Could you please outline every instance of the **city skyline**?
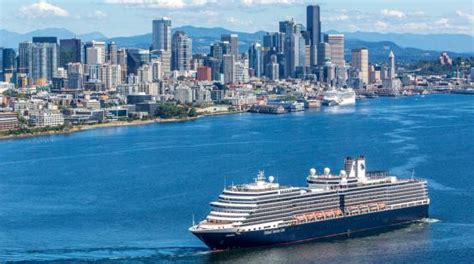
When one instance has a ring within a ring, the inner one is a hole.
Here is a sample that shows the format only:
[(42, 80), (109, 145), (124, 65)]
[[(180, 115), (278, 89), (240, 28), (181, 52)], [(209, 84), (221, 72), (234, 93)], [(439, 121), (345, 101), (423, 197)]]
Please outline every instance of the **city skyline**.
[(333, 30), (348, 32), (359, 31), (413, 33), (461, 33), (474, 35), (474, 12), (470, 1), (457, 1), (447, 6), (440, 1), (418, 1), (414, 3), (407, 1), (389, 1), (381, 3), (374, 1), (363, 1), (358, 3), (357, 7), (349, 6), (347, 1), (333, 1), (329, 3), (316, 1), (298, 0), (237, 0), (229, 1), (205, 0), (180, 0), (176, 1), (158, 0), (92, 0), (85, 4), (79, 1), (46, 0), (31, 0), (18, 2), (9, 0), (3, 0), (0, 4), (2, 8), (0, 19), (3, 29), (21, 33), (43, 28), (62, 27), (80, 34), (98, 31), (109, 37), (116, 36), (127, 36), (151, 32), (150, 20), (168, 17), (172, 19), (175, 27), (190, 25), (205, 27), (223, 27), (244, 32), (267, 31), (275, 31), (277, 22), (293, 18), (301, 22), (306, 21), (306, 13), (303, 7), (308, 4), (317, 4), (321, 5), (322, 21), (322, 31)]

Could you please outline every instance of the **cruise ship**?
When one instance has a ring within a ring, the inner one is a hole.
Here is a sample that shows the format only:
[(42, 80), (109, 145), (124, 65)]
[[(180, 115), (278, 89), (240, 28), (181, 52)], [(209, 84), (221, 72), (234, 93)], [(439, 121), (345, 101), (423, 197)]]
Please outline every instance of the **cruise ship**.
[(428, 217), (429, 198), (426, 181), (414, 179), (399, 179), (384, 171), (366, 171), (366, 162), (364, 156), (355, 159), (345, 158), (344, 167), (338, 174), (332, 174), (330, 169), (326, 167), (320, 175), (315, 169), (311, 169), (307, 178), (307, 187), (296, 187), (284, 186), (276, 183), (274, 177), (266, 177), (261, 171), (252, 183), (226, 187), (217, 200), (210, 203), (211, 211), (204, 220), (190, 227), (189, 230), (212, 250), (220, 250), (286, 244), (339, 236), (349, 236), (355, 233), (391, 227), (411, 223)]
[(356, 103), (356, 94), (354, 90), (350, 88), (345, 88), (347, 89), (332, 89), (325, 92), (324, 91), (323, 98), (323, 104), (326, 105), (330, 106), (339, 105), (352, 105)]

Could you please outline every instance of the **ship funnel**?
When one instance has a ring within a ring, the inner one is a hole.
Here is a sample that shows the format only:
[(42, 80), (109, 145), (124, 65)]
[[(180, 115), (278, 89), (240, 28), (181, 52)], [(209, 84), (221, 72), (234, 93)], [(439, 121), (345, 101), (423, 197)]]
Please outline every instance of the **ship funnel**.
[(360, 181), (364, 182), (367, 180), (366, 175), (366, 167), (365, 158), (364, 156), (360, 156), (356, 161), (356, 176), (359, 180)]

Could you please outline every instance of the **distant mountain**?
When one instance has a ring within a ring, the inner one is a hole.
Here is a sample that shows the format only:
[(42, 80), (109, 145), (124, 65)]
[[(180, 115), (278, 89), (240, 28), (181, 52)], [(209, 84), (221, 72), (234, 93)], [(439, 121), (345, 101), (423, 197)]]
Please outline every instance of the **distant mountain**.
[[(393, 50), (397, 57), (397, 61), (410, 62), (421, 60), (433, 60), (437, 58), (440, 52), (445, 50), (450, 51), (450, 57), (463, 57), (474, 56), (474, 36), (458, 34), (433, 34), (427, 35), (413, 34), (355, 32), (345, 32), (346, 39), (345, 44), (345, 49), (346, 59), (350, 62), (351, 49), (355, 48), (366, 47), (369, 49), (369, 57), (372, 62), (378, 62), (385, 61), (389, 50)], [(80, 38), (84, 41), (97, 40), (113, 41), (122, 47), (135, 47), (148, 49), (152, 41), (152, 34), (146, 34), (133, 36), (108, 38), (99, 32), (95, 32), (82, 35), (77, 35), (65, 29), (57, 28), (51, 28), (47, 29), (39, 30), (23, 34), (16, 33), (5, 30), (0, 30), (0, 46), (17, 48), (19, 42), (29, 40), (34, 36), (57, 36), (58, 39), (65, 38), (70, 38), (76, 36)], [(198, 53), (209, 53), (209, 45), (219, 41), (222, 34), (239, 34), (239, 47), (241, 52), (247, 50), (253, 41), (261, 41), (266, 32), (262, 31), (251, 33), (240, 32), (228, 30), (220, 27), (208, 28), (189, 26), (178, 27), (173, 29), (173, 33), (177, 31), (185, 31), (193, 40), (193, 52)], [(331, 33), (336, 33), (336, 31), (328, 31)]]
[(54, 36), (59, 39), (63, 39), (77, 37), (85, 41), (96, 40), (105, 40), (108, 38), (99, 32), (94, 32), (81, 35), (80, 34), (76, 34), (66, 29), (60, 28), (49, 28), (45, 29), (37, 30), (23, 34), (9, 31), (8, 30), (0, 29), (0, 47), (13, 48), (18, 49), (18, 43), (25, 41), (31, 41), (33, 36)]
[(446, 51), (462, 53), (474, 53), (474, 36), (463, 34), (423, 34), (401, 33), (387, 33), (365, 32), (343, 32), (346, 39), (353, 39), (362, 40), (370, 42), (391, 41), (402, 47), (409, 47), (427, 50)]

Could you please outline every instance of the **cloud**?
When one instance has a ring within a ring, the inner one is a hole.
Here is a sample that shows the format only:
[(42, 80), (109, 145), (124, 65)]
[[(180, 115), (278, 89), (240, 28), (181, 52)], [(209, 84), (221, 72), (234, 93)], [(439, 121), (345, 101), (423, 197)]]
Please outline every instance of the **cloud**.
[(227, 0), (223, 1), (215, 0), (103, 0), (107, 4), (121, 4), (130, 6), (150, 8), (175, 9), (191, 8), (195, 7), (208, 5), (212, 4), (223, 7), (252, 7), (256, 6), (279, 5), (284, 5), (303, 4), (308, 2), (308, 0)]
[(401, 11), (397, 10), (394, 10), (384, 9), (382, 10), (381, 11), (382, 15), (388, 17), (392, 17), (401, 18), (406, 17), (405, 13)]
[[(183, 0), (105, 0), (106, 5), (107, 4), (120, 4), (132, 6), (146, 7), (151, 8), (155, 8), (176, 9), (183, 8), (187, 5), (186, 4)], [(206, 0), (201, 0), (198, 2), (203, 2)]]
[(29, 5), (20, 7), (19, 12), (19, 16), (23, 18), (37, 18), (58, 17), (69, 17), (69, 14), (70, 15), (68, 11), (60, 7), (53, 5), (49, 3), (45, 0), (40, 0), (39, 2)]
[(377, 21), (375, 24), (376, 28), (382, 31), (384, 31), (389, 28), (389, 24), (385, 22), (381, 21)]
[(325, 21), (329, 22), (340, 21), (345, 21), (350, 19), (351, 18), (347, 15), (345, 14), (341, 14), (339, 15), (335, 15), (326, 17), (322, 17), (322, 20)]
[(463, 18), (468, 20), (469, 22), (474, 23), (474, 15), (472, 14), (466, 13), (460, 10), (457, 10), (456, 13), (459, 17)]
[(449, 21), (449, 19), (447, 18), (442, 18), (434, 22), (435, 25), (443, 27), (448, 27), (450, 26)]
[(100, 10), (96, 10), (90, 14), (89, 17), (93, 18), (104, 19), (108, 17), (107, 13), (104, 12)]
[(302, 4), (306, 1), (298, 0), (240, 0), (241, 3), (247, 6), (256, 5), (273, 5), (275, 4), (282, 5)]

